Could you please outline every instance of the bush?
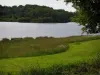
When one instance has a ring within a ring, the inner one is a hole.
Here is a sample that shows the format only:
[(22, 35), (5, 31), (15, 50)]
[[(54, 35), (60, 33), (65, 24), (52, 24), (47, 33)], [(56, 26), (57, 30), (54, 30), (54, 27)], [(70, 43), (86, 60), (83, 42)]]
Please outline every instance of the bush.
[(4, 38), (0, 41), (5, 42), (11, 41), (7, 38)]

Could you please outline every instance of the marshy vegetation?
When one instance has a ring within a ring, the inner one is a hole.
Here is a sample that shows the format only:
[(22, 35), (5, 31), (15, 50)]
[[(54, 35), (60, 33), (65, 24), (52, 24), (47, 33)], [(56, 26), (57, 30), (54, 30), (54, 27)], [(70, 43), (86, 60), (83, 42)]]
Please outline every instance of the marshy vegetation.
[(49, 37), (51, 38), (45, 37), (37, 37), (36, 39), (27, 37), (25, 38), (11, 38), (11, 40), (10, 40), (6, 38), (2, 39), (0, 42), (0, 56), (1, 60), (3, 58), (7, 58), (22, 57), (26, 57), (37, 56), (46, 55), (58, 53), (64, 52), (68, 49), (68, 45), (66, 44), (64, 40), (66, 39), (59, 39), (59, 40), (55, 38)]
[(13, 38), (9, 39), (5, 38), (0, 41), (0, 59), (4, 58), (8, 58), (21, 57), (29, 57), (45, 55), (54, 54), (64, 52), (67, 50), (68, 50), (69, 46), (69, 43), (79, 42), (98, 39), (100, 38), (100, 36), (92, 37), (94, 36), (87, 36), (89, 37), (85, 36), (81, 36), (83, 37), (79, 36), (74, 37), (76, 36), (73, 37), (58, 38), (48, 37), (39, 37), (35, 38), (35, 39), (30, 37), (22, 38)]
[(100, 36), (73, 36), (71, 37), (60, 38), (46, 37), (40, 37), (33, 39), (35, 38), (28, 38), (30, 37), (24, 38), (14, 38), (10, 39), (10, 40), (6, 38), (0, 41), (0, 58), (1, 56), (0, 63), (0, 75), (100, 75), (100, 65), (99, 67), (100, 61), (100, 53), (99, 55), (100, 49), (100, 45), (99, 47), (100, 41)]

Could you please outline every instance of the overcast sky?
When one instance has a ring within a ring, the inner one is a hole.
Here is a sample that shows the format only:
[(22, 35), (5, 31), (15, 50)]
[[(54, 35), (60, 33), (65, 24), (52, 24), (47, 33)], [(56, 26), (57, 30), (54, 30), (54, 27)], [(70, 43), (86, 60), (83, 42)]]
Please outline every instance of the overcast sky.
[(43, 5), (47, 6), (52, 7), (55, 9), (65, 9), (67, 11), (72, 11), (72, 12), (76, 10), (73, 8), (71, 3), (67, 5), (66, 6), (66, 2), (65, 4), (63, 0), (56, 1), (58, 0), (0, 0), (0, 4), (2, 5), (11, 6), (15, 5), (19, 5), (32, 4), (32, 5), (35, 4), (39, 5)]

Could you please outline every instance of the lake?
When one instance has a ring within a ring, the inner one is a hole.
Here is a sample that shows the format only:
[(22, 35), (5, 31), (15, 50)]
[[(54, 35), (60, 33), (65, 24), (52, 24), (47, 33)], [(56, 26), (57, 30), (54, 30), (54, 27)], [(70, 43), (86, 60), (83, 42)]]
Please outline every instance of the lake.
[(65, 37), (72, 36), (81, 35), (82, 30), (81, 32), (81, 30), (82, 26), (79, 26), (79, 24), (73, 22), (65, 23), (25, 23), (11, 22), (0, 22), (0, 39), (4, 38), (8, 38), (23, 37), (32, 37), (36, 38), (34, 37), (45, 36), (60, 37)]

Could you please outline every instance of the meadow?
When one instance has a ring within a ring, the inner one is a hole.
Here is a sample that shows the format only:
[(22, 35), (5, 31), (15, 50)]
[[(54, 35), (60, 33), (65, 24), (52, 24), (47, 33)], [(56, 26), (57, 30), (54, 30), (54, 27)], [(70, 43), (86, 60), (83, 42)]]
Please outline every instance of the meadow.
[(100, 65), (99, 67), (100, 61), (100, 55), (99, 57), (100, 49), (100, 36), (74, 36), (70, 37), (61, 38), (45, 37), (39, 37), (35, 39), (33, 38), (12, 38), (11, 40), (5, 39), (4, 39), (1, 41), (0, 42), (0, 63), (0, 75), (100, 75)]

